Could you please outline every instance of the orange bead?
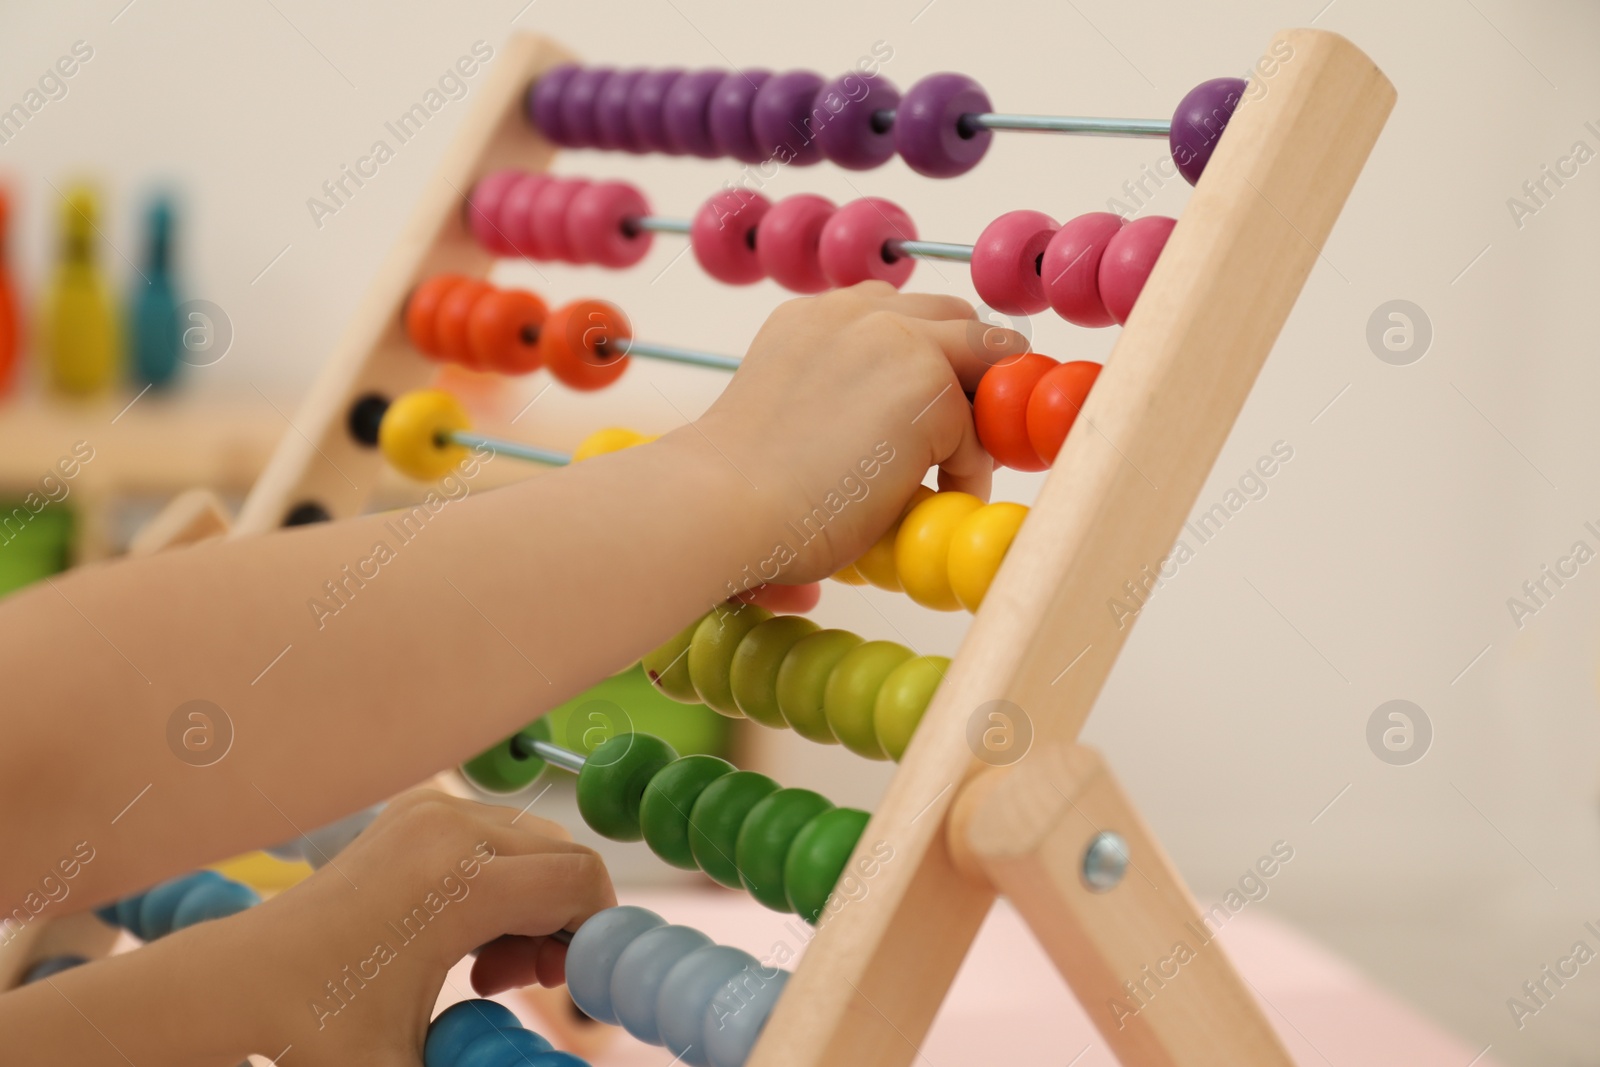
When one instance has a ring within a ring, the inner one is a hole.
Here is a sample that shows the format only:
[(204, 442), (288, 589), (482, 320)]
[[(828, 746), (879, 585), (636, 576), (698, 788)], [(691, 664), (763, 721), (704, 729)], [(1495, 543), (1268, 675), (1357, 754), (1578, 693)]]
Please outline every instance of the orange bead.
[(433, 358), (439, 358), (440, 354), (436, 330), (439, 307), (444, 297), (458, 285), (468, 280), (462, 276), (453, 274), (440, 274), (426, 280), (413, 291), (405, 306), (404, 325), (408, 337), (413, 345), (425, 354)]
[(1038, 380), (1028, 401), (1026, 411), (1027, 436), (1034, 450), (1048, 464), (1053, 463), (1102, 368), (1101, 364), (1089, 361), (1073, 361), (1052, 368)]
[(539, 368), (539, 336), (548, 313), (545, 303), (536, 295), (525, 290), (493, 290), (477, 301), (469, 313), (467, 331), (474, 367), (509, 374), (525, 374)]
[(596, 300), (579, 300), (557, 309), (549, 315), (541, 331), (540, 356), (552, 375), (571, 388), (584, 391), (599, 390), (617, 379), (626, 369), (628, 358), (619, 351), (631, 337), (631, 329), (622, 311), (611, 304)]
[(475, 279), (464, 279), (443, 297), (439, 304), (435, 322), (435, 335), (440, 358), (469, 367), (476, 366), (468, 335), (468, 321), (475, 305), (493, 289), (488, 284)]
[(1027, 433), (1026, 413), (1029, 400), (1037, 382), (1060, 364), (1049, 357), (1031, 352), (1007, 359), (985, 371), (974, 397), (974, 417), (979, 438), (985, 449), (999, 464), (1020, 471), (1042, 471), (1049, 466), (1031, 444)]

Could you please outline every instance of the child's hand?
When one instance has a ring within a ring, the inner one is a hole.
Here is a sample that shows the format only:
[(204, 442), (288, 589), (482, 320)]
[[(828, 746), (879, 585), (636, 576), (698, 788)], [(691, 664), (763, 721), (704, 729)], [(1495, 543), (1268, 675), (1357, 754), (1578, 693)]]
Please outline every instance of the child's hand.
[(769, 317), (725, 392), (687, 433), (700, 433), (751, 484), (774, 534), (791, 548), (796, 559), (782, 568), (781, 582), (794, 583), (820, 579), (856, 559), (894, 520), (930, 467), (939, 466), (939, 486), (987, 498), (994, 463), (978, 442), (967, 397), (989, 365), (1029, 347), (1023, 335), (979, 322), (968, 304), (956, 297), (899, 293), (883, 282), (867, 282), (848, 289), (784, 303)]
[(616, 903), (608, 875), (595, 852), (573, 843), (561, 827), (510, 808), (480, 804), (421, 789), (398, 799), (349, 847), (301, 885), (237, 917), (238, 966), (253, 974), (260, 1020), (251, 1030), (258, 1054), (273, 1055), (292, 1044), (289, 1062), (299, 1065), (369, 1063), (419, 1064), (427, 1025), (447, 971), (472, 950), (486, 945), (473, 970), (480, 994), (537, 982), (554, 986), (564, 981), (565, 947), (545, 936), (562, 929), (575, 930), (587, 916)]

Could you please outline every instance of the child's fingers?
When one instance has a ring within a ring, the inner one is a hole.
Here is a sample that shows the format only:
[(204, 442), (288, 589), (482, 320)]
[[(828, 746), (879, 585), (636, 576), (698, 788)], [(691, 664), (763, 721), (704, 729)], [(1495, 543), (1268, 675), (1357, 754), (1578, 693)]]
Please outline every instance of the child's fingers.
[(987, 502), (991, 491), (994, 461), (979, 441), (966, 398), (952, 390), (941, 397), (924, 418), (935, 418), (934, 453), (939, 470), (937, 482), (940, 490), (965, 492)]
[(535, 983), (550, 987), (559, 986), (564, 982), (564, 968), (567, 946), (550, 938), (506, 935), (481, 948), (471, 970), (471, 984), (479, 996), (490, 996), (509, 989), (524, 987)]
[(1015, 331), (986, 323), (974, 318), (966, 320), (926, 321), (917, 324), (920, 331), (938, 345), (955, 372), (963, 390), (969, 393), (975, 391), (985, 372), (991, 367), (1012, 356), (1029, 351), (1031, 346), (1027, 337)]
[(977, 321), (972, 305), (963, 299), (951, 295), (919, 293), (895, 293), (892, 298), (884, 300), (887, 309), (910, 317), (934, 321), (965, 320)]

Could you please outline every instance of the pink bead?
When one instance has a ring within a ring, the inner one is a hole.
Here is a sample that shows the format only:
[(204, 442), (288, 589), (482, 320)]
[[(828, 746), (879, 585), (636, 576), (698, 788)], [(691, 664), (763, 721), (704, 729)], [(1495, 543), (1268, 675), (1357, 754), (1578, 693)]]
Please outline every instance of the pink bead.
[(562, 260), (575, 263), (581, 262), (570, 245), (566, 224), (572, 201), (590, 183), (581, 179), (550, 179), (534, 195), (528, 218), (527, 232), (528, 244), (539, 251), (533, 258)]
[(491, 173), (478, 181), (468, 196), (466, 218), (469, 229), (479, 244), (487, 250), (498, 255), (507, 256), (516, 254), (516, 249), (500, 223), (500, 211), (508, 190), (524, 176), (523, 172), (511, 169), (505, 169)]
[(1119, 324), (1126, 322), (1149, 275), (1176, 224), (1176, 219), (1162, 216), (1148, 216), (1127, 224), (1110, 241), (1101, 260), (1098, 279), (1101, 298), (1107, 309)]
[(529, 258), (538, 259), (550, 258), (537, 245), (530, 234), (531, 214), (534, 202), (539, 192), (555, 179), (543, 174), (524, 174), (507, 191), (501, 204), (499, 214), (499, 228), (506, 236), (516, 254)]
[(1042, 213), (1029, 210), (1017, 210), (1003, 214), (985, 228), (974, 245), (971, 263), (971, 278), (980, 299), (992, 309), (1007, 315), (1030, 315), (1043, 310), (1048, 304), (1040, 274), (1043, 253), (1059, 227), (1054, 219)]
[(853, 201), (838, 210), (824, 225), (819, 244), (819, 260), (824, 273), (833, 285), (843, 287), (871, 279), (885, 280), (898, 289), (907, 281), (916, 262), (907, 256), (890, 257), (885, 245), (892, 240), (916, 240), (916, 229), (909, 216), (895, 204), (880, 198), (868, 197)]
[(651, 247), (653, 233), (631, 227), (632, 221), (650, 215), (649, 205), (638, 189), (628, 183), (619, 181), (602, 181), (588, 185), (575, 196), (568, 209), (566, 228), (569, 246), (578, 260), (614, 269), (632, 266), (645, 256)]
[(755, 250), (755, 228), (771, 208), (771, 202), (759, 194), (742, 188), (723, 190), (708, 200), (696, 214), (691, 224), (690, 239), (695, 256), (705, 271), (717, 280), (733, 285), (753, 284), (766, 276)]
[(1093, 328), (1110, 326), (1117, 321), (1106, 308), (1101, 296), (1099, 273), (1103, 255), (1112, 238), (1124, 227), (1124, 221), (1120, 216), (1106, 212), (1095, 212), (1076, 217), (1061, 227), (1047, 245), (1040, 267), (1041, 280), (1050, 305), (1059, 315), (1076, 325)]
[(760, 265), (768, 276), (789, 290), (801, 293), (817, 293), (831, 286), (819, 260), (819, 243), (823, 227), (838, 209), (832, 202), (822, 197), (809, 194), (796, 194), (778, 201), (762, 218), (757, 237), (756, 252)]

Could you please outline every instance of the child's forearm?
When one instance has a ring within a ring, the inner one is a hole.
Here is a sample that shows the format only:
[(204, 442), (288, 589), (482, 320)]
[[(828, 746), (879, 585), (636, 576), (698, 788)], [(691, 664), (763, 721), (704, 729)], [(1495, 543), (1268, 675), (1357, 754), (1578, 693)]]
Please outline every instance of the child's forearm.
[(192, 865), (286, 839), (395, 792), (488, 747), (595, 680), (624, 667), (729, 592), (727, 585), (767, 559), (784, 492), (772, 473), (742, 472), (693, 426), (649, 446), (609, 456), (495, 492), (435, 500), (436, 506), (188, 549), (63, 576), (0, 603), (0, 671), (7, 679), (8, 735), (0, 746), (0, 806), (27, 819), (9, 820), (0, 898), (6, 916), (82, 841), (96, 851), (59, 907), (63, 912), (112, 898)]
[(249, 946), (239, 941), (239, 924), (211, 921), (131, 952), (63, 972), (0, 996), (0, 1033), (5, 1034), (5, 1062), (23, 1067), (70, 1064), (76, 1067), (125, 1067), (129, 1064), (161, 1063), (173, 1067), (234, 1067), (252, 1052), (278, 1053), (250, 1047), (258, 1009), (245, 985), (252, 966)]

